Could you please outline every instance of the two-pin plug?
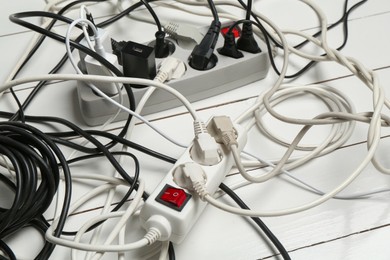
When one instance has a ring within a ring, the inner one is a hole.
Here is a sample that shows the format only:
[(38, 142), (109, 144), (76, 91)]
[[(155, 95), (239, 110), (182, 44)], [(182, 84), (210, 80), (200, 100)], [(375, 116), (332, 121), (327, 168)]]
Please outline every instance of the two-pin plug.
[(180, 60), (173, 57), (167, 57), (159, 64), (158, 71), (156, 76), (154, 80), (158, 81), (162, 83), (163, 83), (170, 80), (175, 79), (181, 78), (185, 73), (186, 72), (186, 68), (184, 62)]
[(214, 138), (208, 133), (206, 128), (203, 122), (198, 121), (194, 121), (194, 126), (195, 136), (192, 147), (190, 151), (191, 158), (196, 162), (202, 165), (209, 165), (207, 166), (218, 164), (221, 160), (221, 154), (219, 146)]
[(216, 116), (212, 118), (207, 126), (207, 130), (213, 137), (216, 141), (216, 142), (224, 144), (226, 147), (230, 147), (232, 145), (237, 145), (237, 133), (231, 120), (228, 116)]

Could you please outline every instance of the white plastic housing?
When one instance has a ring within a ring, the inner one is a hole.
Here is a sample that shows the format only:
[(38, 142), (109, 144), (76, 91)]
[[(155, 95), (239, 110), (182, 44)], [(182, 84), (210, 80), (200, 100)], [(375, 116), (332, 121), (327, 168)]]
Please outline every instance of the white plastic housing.
[[(109, 70), (102, 65), (95, 59), (89, 56), (88, 55), (85, 59), (85, 64), (87, 73), (90, 75), (97, 75), (110, 76), (112, 75)], [(118, 93), (118, 89), (115, 83), (97, 82), (92, 82), (94, 85), (107, 95), (112, 96)], [(113, 54), (109, 53), (106, 53), (105, 58), (112, 64), (117, 67), (119, 66), (118, 63), (117, 56)]]

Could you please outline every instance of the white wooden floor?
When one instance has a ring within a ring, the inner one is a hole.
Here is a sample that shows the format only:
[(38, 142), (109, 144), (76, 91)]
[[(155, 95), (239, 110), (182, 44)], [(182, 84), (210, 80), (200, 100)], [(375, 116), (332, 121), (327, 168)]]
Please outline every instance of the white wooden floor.
[[(365, 199), (353, 200), (330, 200), (315, 208), (289, 216), (263, 218), (264, 221), (285, 246), (293, 259), (349, 259), (390, 259), (390, 214), (389, 193), (380, 193)], [(271, 248), (265, 243), (260, 231), (247, 219), (230, 214), (209, 206), (189, 234), (183, 243), (175, 245), (176, 259), (183, 260), (216, 259), (232, 260), (279, 259)], [(388, 91), (390, 82), (390, 0), (369, 0), (351, 14), (349, 22), (349, 40), (342, 53), (354, 57), (379, 74), (381, 83)], [(295, 176), (326, 192), (336, 186), (351, 173), (367, 152), (366, 139), (367, 129), (365, 125), (360, 124), (345, 146), (292, 172)], [(46, 3), (42, 0), (2, 0), (0, 12), (0, 82), (4, 82), (32, 37), (32, 33), (26, 29), (11, 23), (8, 19), (9, 14), (29, 10), (42, 10)], [(318, 196), (294, 185), (287, 177), (281, 176), (263, 184), (247, 186), (236, 191), (254, 209), (265, 210), (289, 208), (314, 200)], [(299, 84), (323, 83), (336, 88), (349, 96), (359, 112), (369, 110), (372, 99), (367, 88), (344, 68), (332, 63), (318, 64), (293, 82)], [(226, 114), (234, 118), (250, 106), (258, 94), (272, 86), (277, 76), (271, 69), (266, 79), (241, 88), (194, 104), (205, 121), (212, 115)], [(75, 82), (63, 82), (46, 86), (27, 110), (28, 115), (51, 115), (66, 118), (86, 128), (80, 116), (75, 90)], [(293, 28), (315, 32), (319, 21), (311, 10), (298, 0), (256, 0), (256, 9), (271, 19), (281, 28)], [(160, 128), (181, 142), (189, 143), (192, 137), (192, 125), (190, 117), (182, 107), (147, 116)], [(48, 39), (20, 76), (46, 74), (65, 52), (65, 47)], [(390, 176), (382, 175), (371, 165), (341, 194), (345, 195), (390, 188)], [(177, 158), (183, 150), (163, 139), (142, 123), (134, 129), (133, 140), (150, 148)], [(154, 26), (124, 19), (109, 28), (110, 33), (120, 39), (130, 38), (141, 42), (151, 40), (155, 30)], [(42, 238), (32, 230), (28, 230), (8, 240), (20, 259), (30, 259), (42, 244)], [(147, 190), (151, 192), (172, 165), (140, 154), (142, 178), (146, 180)], [(275, 145), (254, 130), (250, 135), (245, 149), (268, 159), (277, 159), (285, 150)], [(321, 110), (322, 106), (310, 99), (280, 105), (280, 111), (296, 116), (300, 115), (309, 116)], [(341, 16), (344, 0), (313, 0), (324, 10), (330, 24)], [(297, 133), (298, 127), (287, 126), (267, 117), (265, 122), (272, 130), (290, 140)], [(383, 128), (383, 139), (377, 153), (384, 164), (389, 166), (390, 141), (388, 137), (389, 131)], [(115, 9), (109, 3), (92, 7), (97, 20), (114, 13)], [(108, 165), (102, 163), (92, 165), (82, 164), (74, 170), (103, 173), (111, 170)], [(342, 41), (341, 26), (329, 32), (329, 43), (336, 48)], [(16, 107), (11, 95), (7, 93), (0, 100), (0, 109), (14, 111)], [(71, 218), (66, 230), (77, 229), (92, 211)], [(58, 246), (50, 259), (70, 259), (70, 250)], [(74, 199), (91, 188), (87, 185), (75, 182)], [(31, 83), (17, 88), (17, 94), (22, 98), (29, 94)], [(324, 136), (322, 130), (313, 132), (305, 141), (315, 142)], [(86, 205), (84, 209), (91, 209), (104, 203), (103, 196)], [(143, 232), (137, 225), (133, 225), (135, 238)], [(74, 73), (68, 63), (61, 72)], [(228, 177), (227, 183), (235, 183), (239, 177)], [(167, 17), (167, 12), (159, 7), (159, 15)], [(0, 203), (8, 200), (0, 191)], [(109, 129), (120, 127), (122, 123), (113, 123)], [(66, 27), (60, 26), (55, 29), (62, 33)], [(50, 218), (54, 215), (52, 210), (45, 215)], [(181, 19), (197, 19), (178, 15)], [(108, 254), (104, 259), (114, 259), (112, 255)], [(76, 17), (78, 13), (73, 11), (69, 16)], [(31, 245), (29, 250), (25, 250), (26, 242)], [(350, 0), (350, 6), (359, 1)], [(200, 19), (197, 24), (202, 23), (206, 19)], [(39, 19), (30, 19), (38, 23)]]

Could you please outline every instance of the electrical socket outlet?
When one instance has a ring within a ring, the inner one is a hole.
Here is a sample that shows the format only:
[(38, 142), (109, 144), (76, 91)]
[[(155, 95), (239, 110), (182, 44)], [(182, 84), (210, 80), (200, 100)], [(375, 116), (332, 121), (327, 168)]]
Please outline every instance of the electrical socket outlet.
[[(267, 75), (269, 68), (269, 61), (267, 48), (258, 36), (254, 36), (263, 52), (256, 53), (243, 52), (244, 57), (237, 59), (221, 55), (217, 52), (217, 48), (223, 47), (224, 38), (221, 34), (215, 47), (214, 53), (218, 59), (216, 66), (208, 70), (194, 70), (188, 63), (188, 59), (192, 51), (191, 44), (181, 41), (176, 41), (168, 37), (166, 39), (176, 46), (172, 56), (185, 62), (186, 68), (186, 72), (183, 77), (168, 82), (167, 84), (175, 89), (185, 96), (191, 102), (193, 102), (211, 97), (240, 87), (262, 79)], [(77, 90), (80, 109), (82, 117), (87, 124), (93, 126), (102, 124), (118, 111), (118, 108), (97, 95), (89, 88), (85, 86), (83, 82), (78, 82)], [(182, 103), (170, 94), (162, 90), (157, 89), (150, 98), (142, 111), (143, 116), (149, 114), (180, 106)], [(133, 89), (136, 103), (141, 99), (146, 89)], [(115, 121), (123, 120), (127, 118), (128, 114), (126, 112), (122, 112), (116, 117)], [(123, 105), (128, 106), (128, 99), (125, 89), (121, 94), (123, 97)], [(119, 93), (111, 98), (119, 102)], [(156, 59), (157, 65), (162, 60)], [(204, 28), (205, 33), (208, 28)]]

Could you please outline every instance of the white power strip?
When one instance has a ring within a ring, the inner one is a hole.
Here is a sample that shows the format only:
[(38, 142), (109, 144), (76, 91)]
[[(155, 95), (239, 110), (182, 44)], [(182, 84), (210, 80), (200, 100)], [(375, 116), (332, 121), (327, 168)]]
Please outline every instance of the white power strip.
[[(207, 203), (201, 200), (196, 192), (183, 188), (183, 183), (178, 180), (173, 176), (184, 167), (191, 167), (191, 170), (203, 171), (205, 179), (207, 180), (205, 185), (209, 194), (214, 194), (233, 166), (234, 160), (230, 151), (224, 145), (219, 145), (221, 153), (221, 161), (215, 165), (207, 166), (199, 164), (192, 159), (191, 154), (191, 146), (185, 151), (165, 177), (146, 201), (140, 212), (140, 218), (142, 226), (147, 230), (152, 226), (164, 231), (169, 230), (170, 236), (161, 238), (162, 241), (167, 240), (177, 243), (181, 243), (200, 215), (203, 211)], [(237, 135), (238, 150), (241, 152), (246, 142), (246, 134), (244, 130), (241, 126), (235, 124), (234, 128)]]
[[(175, 45), (175, 50), (172, 56), (186, 63), (186, 73), (179, 79), (169, 81), (167, 84), (174, 88), (186, 97), (191, 102), (208, 98), (234, 89), (264, 78), (268, 74), (269, 64), (268, 53), (265, 45), (256, 35), (255, 38), (263, 52), (252, 54), (254, 53), (243, 52), (244, 57), (237, 59), (221, 55), (216, 50), (223, 46), (224, 36), (220, 35), (214, 52), (217, 57), (218, 61), (214, 68), (207, 70), (195, 70), (187, 63), (192, 50), (187, 47), (184, 43), (179, 43), (172, 39), (166, 38)], [(77, 89), (81, 115), (87, 124), (92, 126), (102, 124), (117, 112), (118, 108), (94, 93), (91, 89), (87, 87), (81, 82), (79, 82)], [(152, 95), (146, 104), (142, 112), (143, 115), (149, 114), (180, 106), (181, 102), (168, 93), (161, 90), (156, 90)], [(136, 102), (137, 104), (147, 89), (133, 89)], [(116, 121), (127, 119), (127, 113), (123, 112), (117, 116)], [(128, 102), (127, 93), (123, 89), (123, 105), (128, 106)], [(119, 102), (119, 95), (112, 97)], [(159, 64), (160, 60), (156, 58), (156, 63)]]

